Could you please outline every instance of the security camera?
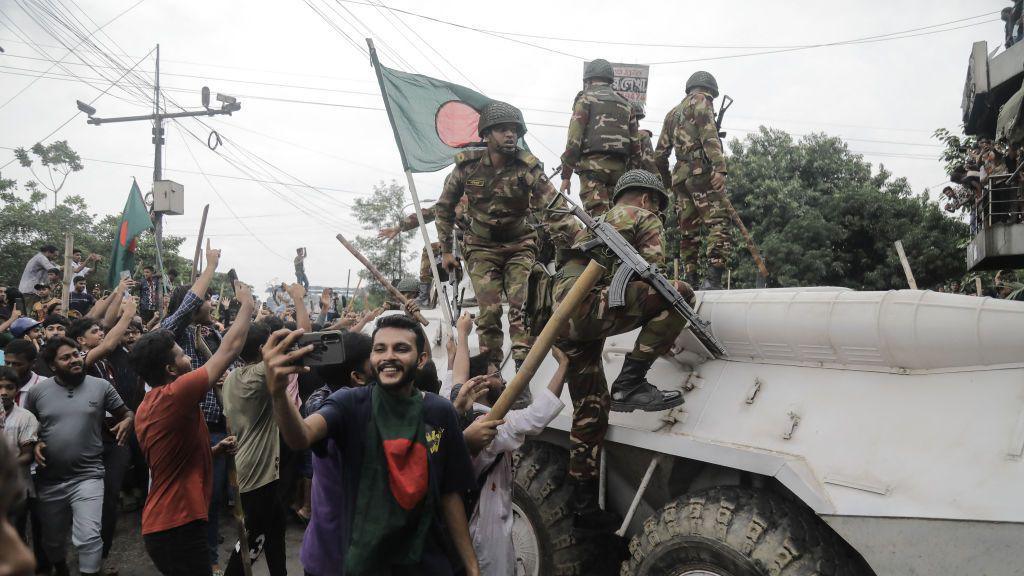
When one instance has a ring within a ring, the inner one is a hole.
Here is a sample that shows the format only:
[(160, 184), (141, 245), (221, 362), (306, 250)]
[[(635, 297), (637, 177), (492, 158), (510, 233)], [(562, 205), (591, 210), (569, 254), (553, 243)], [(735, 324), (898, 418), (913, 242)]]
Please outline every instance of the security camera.
[(95, 108), (79, 100), (80, 101), (76, 101), (77, 106), (78, 110), (85, 113), (90, 117), (94, 116), (96, 112)]

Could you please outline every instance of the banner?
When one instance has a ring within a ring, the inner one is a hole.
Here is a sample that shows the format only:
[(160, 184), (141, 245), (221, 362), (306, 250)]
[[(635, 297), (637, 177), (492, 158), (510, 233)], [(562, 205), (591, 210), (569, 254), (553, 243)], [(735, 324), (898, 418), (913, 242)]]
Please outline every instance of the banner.
[[(649, 65), (637, 64), (611, 63), (615, 74), (612, 86), (613, 90), (631, 103), (645, 104), (649, 77)], [(589, 63), (584, 62), (584, 67)]]

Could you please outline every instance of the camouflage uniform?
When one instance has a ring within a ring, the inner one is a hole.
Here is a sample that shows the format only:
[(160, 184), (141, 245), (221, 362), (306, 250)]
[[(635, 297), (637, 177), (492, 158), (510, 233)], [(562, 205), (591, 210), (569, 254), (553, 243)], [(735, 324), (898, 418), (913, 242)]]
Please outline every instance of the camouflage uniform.
[(639, 167), (655, 174), (659, 173), (655, 159), (654, 148), (652, 142), (652, 138), (653, 134), (650, 130), (642, 129), (638, 131), (640, 144), (640, 154)]
[[(503, 360), (503, 335), (501, 323), (501, 293), (505, 293), (509, 306), (509, 322), (513, 359), (524, 359), (533, 340), (524, 326), (522, 309), (526, 300), (529, 275), (537, 256), (538, 245), (537, 234), (526, 222), (528, 213), (542, 214), (547, 204), (557, 192), (544, 174), (541, 162), (528, 152), (521, 150), (500, 169), (494, 168), (487, 149), (461, 151), (455, 157), (455, 168), (447, 179), (440, 198), (435, 205), (436, 223), (439, 240), (442, 246), (450, 246), (456, 217), (455, 208), (463, 198), (467, 198), (466, 217), (468, 223), (463, 242), (466, 265), (479, 305), (479, 312), (476, 322), (480, 345), (487, 348), (497, 363)], [(577, 227), (571, 216), (548, 217), (543, 215), (553, 242), (557, 245), (565, 245)]]
[[(708, 230), (707, 255), (709, 265), (724, 269), (732, 251), (731, 232), (729, 214), (720, 199), (720, 192), (713, 190), (710, 182), (713, 172), (726, 173), (725, 157), (715, 121), (712, 97), (699, 91), (690, 93), (666, 115), (655, 154), (655, 162), (666, 186), (672, 188), (679, 216), (679, 226), (681, 237), (679, 251), (688, 275), (696, 274), (699, 258), (701, 224)], [(673, 171), (669, 173), (668, 158), (674, 149), (676, 161)], [(710, 166), (705, 161), (705, 152)]]
[(628, 102), (613, 91), (609, 84), (597, 84), (589, 87), (578, 94), (575, 100), (572, 117), (569, 125), (566, 149), (562, 156), (562, 181), (568, 180), (575, 170), (581, 180), (580, 197), (586, 210), (596, 217), (611, 208), (611, 192), (618, 180), (626, 170), (639, 160), (641, 153), (637, 121)]
[[(597, 477), (600, 450), (607, 428), (610, 398), (602, 360), (602, 353), (606, 337), (642, 328), (629, 357), (652, 361), (668, 351), (685, 325), (683, 317), (670, 308), (668, 302), (644, 281), (634, 281), (627, 284), (624, 307), (608, 309), (608, 286), (615, 270), (615, 257), (598, 256), (598, 261), (606, 266), (607, 272), (571, 317), (567, 332), (562, 334), (556, 345), (570, 357), (567, 380), (574, 408), (571, 436), (569, 475), (576, 480), (591, 480)], [(647, 261), (660, 266), (664, 264), (662, 242), (663, 224), (655, 213), (635, 206), (618, 204), (603, 216)], [(561, 269), (554, 288), (554, 301), (560, 303), (590, 261), (587, 256), (571, 251), (570, 257)], [(675, 282), (676, 288), (685, 296), (693, 293), (686, 283)], [(576, 236), (576, 244), (590, 239), (590, 232), (583, 230)]]

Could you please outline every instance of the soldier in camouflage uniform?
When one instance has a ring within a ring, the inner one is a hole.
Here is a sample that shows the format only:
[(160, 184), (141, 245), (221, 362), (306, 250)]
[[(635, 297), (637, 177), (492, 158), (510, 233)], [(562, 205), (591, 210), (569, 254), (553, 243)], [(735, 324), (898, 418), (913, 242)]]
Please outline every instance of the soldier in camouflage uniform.
[[(569, 319), (567, 330), (556, 344), (570, 358), (567, 380), (574, 407), (573, 423), (570, 435), (570, 478), (575, 483), (573, 504), (579, 524), (599, 529), (605, 519), (597, 507), (598, 455), (607, 429), (609, 411), (657, 411), (669, 409), (683, 403), (681, 391), (661, 391), (646, 380), (646, 374), (656, 359), (668, 351), (685, 325), (685, 320), (647, 283), (637, 280), (627, 284), (624, 307), (608, 308), (608, 286), (618, 263), (613, 253), (595, 255), (607, 269), (606, 274)], [(658, 175), (642, 170), (631, 170), (620, 179), (614, 190), (614, 207), (600, 218), (612, 225), (649, 263), (664, 265), (662, 242), (663, 224), (656, 213), (665, 209), (669, 198)], [(606, 337), (629, 332), (641, 328), (633, 350), (626, 356), (622, 370), (609, 391), (604, 374), (602, 354)], [(589, 263), (590, 256), (570, 249), (556, 279), (554, 301), (561, 301)], [(692, 302), (693, 290), (685, 282), (675, 282), (676, 289)], [(576, 245), (591, 239), (590, 231), (580, 230), (575, 239)]]
[[(708, 275), (702, 289), (720, 289), (722, 276), (732, 251), (731, 229), (729, 215), (721, 200), (721, 195), (725, 193), (726, 162), (715, 119), (713, 101), (718, 95), (717, 82), (711, 74), (702, 71), (692, 74), (686, 84), (686, 97), (666, 115), (655, 154), (655, 162), (666, 186), (670, 186), (675, 196), (679, 213), (680, 243), (680, 256), (685, 265), (686, 279), (692, 284), (696, 283), (701, 240), (700, 232), (702, 224), (707, 230)], [(674, 149), (676, 163), (670, 175), (668, 160)]]
[[(430, 292), (432, 281), (432, 275), (430, 269), (430, 258), (425, 246), (421, 252), (417, 303), (424, 308), (430, 305)], [(419, 224), (416, 214), (412, 213), (401, 220), (399, 226), (381, 229), (378, 233), (378, 237), (390, 240), (395, 238), (399, 234), (416, 229)], [(465, 196), (456, 207), (456, 233), (457, 241), (461, 242), (462, 231), (466, 229), (468, 224), (465, 218), (466, 202), (467, 198)], [(434, 207), (421, 208), (422, 217), (425, 224), (435, 221), (435, 212)], [(438, 260), (443, 252), (440, 242), (431, 242), (431, 251)]]
[(468, 223), (463, 242), (466, 265), (478, 301), (479, 311), (476, 322), (480, 345), (488, 350), (496, 365), (502, 365), (503, 345), (501, 294), (505, 293), (509, 307), (511, 354), (518, 370), (533, 341), (524, 325), (523, 306), (526, 300), (529, 275), (537, 257), (538, 235), (526, 221), (531, 210), (546, 226), (555, 246), (566, 245), (577, 227), (570, 215), (550, 215), (544, 209), (557, 192), (545, 175), (539, 160), (516, 145), (527, 130), (519, 109), (504, 102), (492, 102), (482, 110), (478, 126), (479, 135), (488, 143), (486, 149), (466, 150), (455, 155), (455, 165), (435, 206), (437, 232), (443, 251), (442, 266), (449, 271), (458, 265), (449, 249), (456, 217), (455, 207), (468, 196), (466, 216)]
[(606, 60), (598, 59), (587, 63), (584, 75), (585, 88), (576, 97), (569, 127), (566, 149), (562, 156), (561, 191), (566, 194), (570, 188), (570, 178), (575, 171), (578, 175), (581, 183), (580, 197), (586, 210), (595, 217), (611, 208), (610, 192), (621, 175), (639, 161), (641, 151), (636, 120), (629, 102), (612, 90), (611, 84), (614, 78), (613, 68)]
[[(652, 142), (653, 133), (649, 130), (645, 129), (638, 129), (640, 152), (640, 159), (637, 163), (638, 167), (649, 172), (657, 174), (658, 170), (655, 160), (654, 149)], [(645, 109), (643, 104), (633, 102), (632, 107), (633, 113), (637, 123), (645, 118)]]

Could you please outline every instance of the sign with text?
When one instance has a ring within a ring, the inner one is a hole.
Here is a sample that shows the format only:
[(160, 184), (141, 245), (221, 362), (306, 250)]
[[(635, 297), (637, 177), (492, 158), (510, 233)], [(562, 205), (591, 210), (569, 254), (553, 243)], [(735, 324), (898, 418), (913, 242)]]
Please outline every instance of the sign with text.
[(612, 86), (613, 90), (631, 103), (645, 104), (648, 85), (649, 65), (636, 64), (612, 63), (615, 77)]

